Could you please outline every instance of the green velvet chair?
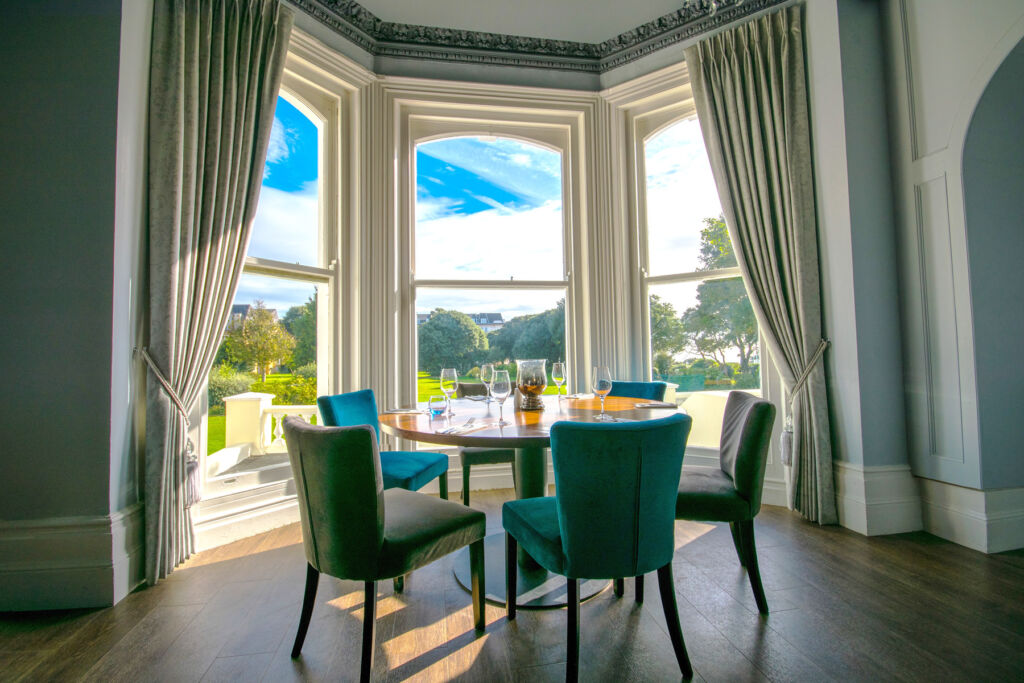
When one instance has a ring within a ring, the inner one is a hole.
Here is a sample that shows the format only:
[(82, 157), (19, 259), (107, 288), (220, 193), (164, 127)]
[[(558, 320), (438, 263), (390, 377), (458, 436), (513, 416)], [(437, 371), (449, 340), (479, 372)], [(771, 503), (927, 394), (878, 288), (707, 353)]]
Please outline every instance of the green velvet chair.
[(506, 579), (508, 620), (516, 617), (517, 548), (521, 545), (544, 569), (567, 577), (568, 609), (567, 680), (576, 681), (579, 673), (579, 580), (637, 576), (656, 570), (669, 633), (682, 674), (691, 679), (692, 671), (679, 623), (672, 570), (674, 550), (674, 510), (684, 449), (692, 421), (688, 415), (676, 414), (656, 420), (615, 423), (555, 422), (550, 431), (556, 493), (554, 497), (527, 498), (504, 503), (501, 516), (506, 533)]
[[(667, 383), (662, 381), (631, 381), (613, 380), (609, 396), (644, 399), (656, 401), (663, 401), (667, 388)], [(637, 602), (643, 602), (644, 596), (644, 576), (635, 576), (635, 598)], [(614, 581), (614, 591), (617, 597), (622, 597), (624, 593), (624, 580), (620, 578)]]
[(667, 383), (660, 381), (631, 381), (613, 380), (612, 386), (609, 396), (613, 396), (644, 399), (659, 401), (663, 401), (667, 388)]
[(755, 545), (753, 520), (760, 508), (766, 460), (776, 413), (775, 405), (744, 392), (734, 391), (729, 394), (724, 413), (720, 444), (720, 469), (684, 471), (680, 480), (676, 505), (676, 519), (729, 523), (734, 544), (741, 566), (745, 567), (758, 609), (763, 615), (769, 612), (760, 577)]
[(320, 572), (339, 578), (364, 582), (364, 615), (360, 680), (368, 681), (373, 662), (375, 621), (376, 581), (401, 576), (469, 544), (475, 628), (481, 632), (485, 627), (484, 598), (485, 592), (483, 539), (486, 531), (486, 514), (455, 503), (398, 488), (384, 490), (376, 434), (370, 425), (343, 427), (313, 426), (294, 416), (284, 421), (284, 431), (298, 497), (303, 543), (308, 565), (299, 625), (291, 654), (294, 659), (299, 656), (312, 615)]
[[(380, 451), (384, 489), (399, 488), (415, 491), (426, 485), (431, 480), (437, 477), (441, 499), (448, 499), (448, 458), (444, 454), (425, 451)], [(379, 443), (380, 433), (377, 407), (373, 391), (368, 389), (342, 394), (318, 397), (317, 402), (325, 426), (351, 426), (365, 424), (373, 427)]]
[[(512, 463), (515, 461), (515, 448), (479, 447), (459, 447), (458, 452), (462, 474), (462, 500), (464, 505), (470, 505), (470, 473), (472, 465)], [(459, 382), (455, 395), (459, 398), (487, 396), (486, 386), (482, 384)], [(512, 467), (513, 477), (516, 469)]]

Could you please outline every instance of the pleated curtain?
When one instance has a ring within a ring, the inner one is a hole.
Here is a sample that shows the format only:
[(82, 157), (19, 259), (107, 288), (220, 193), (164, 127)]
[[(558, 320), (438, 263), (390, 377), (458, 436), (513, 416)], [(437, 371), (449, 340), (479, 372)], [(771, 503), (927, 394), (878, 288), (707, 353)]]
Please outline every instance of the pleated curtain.
[(154, 7), (150, 84), (148, 157), (148, 201), (149, 223), (148, 266), (149, 306), (145, 486), (146, 576), (151, 585), (191, 555), (195, 540), (186, 496), (188, 427), (185, 409), (196, 404), (227, 324), (232, 300), (242, 269), (257, 201), (293, 16), (275, 0), (159, 0)]
[(830, 428), (822, 354), (828, 342), (823, 341), (816, 220), (801, 8), (794, 5), (708, 37), (685, 51), (697, 112), (731, 238), (762, 335), (790, 395), (792, 426), (792, 465), (789, 505), (810, 520), (825, 524), (838, 522), (833, 475)]

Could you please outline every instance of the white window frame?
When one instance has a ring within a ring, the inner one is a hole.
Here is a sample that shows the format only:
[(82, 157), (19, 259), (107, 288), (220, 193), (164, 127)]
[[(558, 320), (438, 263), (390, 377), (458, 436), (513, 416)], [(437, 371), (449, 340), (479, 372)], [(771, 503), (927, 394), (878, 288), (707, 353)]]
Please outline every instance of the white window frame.
[[(580, 294), (582, 290), (579, 264), (582, 250), (580, 236), (581, 158), (580, 144), (582, 121), (578, 112), (503, 106), (467, 98), (465, 102), (439, 101), (403, 102), (400, 109), (398, 139), (398, 185), (400, 238), (398, 247), (399, 329), (399, 394), (403, 405), (415, 404), (417, 396), (416, 381), (418, 366), (415, 307), (417, 288), (449, 289), (564, 290), (566, 302), (566, 359), (571, 368), (570, 387), (584, 381), (577, 368), (587, 360), (578, 360), (585, 355), (578, 340), (586, 318)], [(483, 136), (512, 138), (560, 152), (562, 162), (562, 211), (563, 277), (555, 280), (468, 280), (416, 279), (415, 272), (416, 145), (423, 142), (460, 136)]]

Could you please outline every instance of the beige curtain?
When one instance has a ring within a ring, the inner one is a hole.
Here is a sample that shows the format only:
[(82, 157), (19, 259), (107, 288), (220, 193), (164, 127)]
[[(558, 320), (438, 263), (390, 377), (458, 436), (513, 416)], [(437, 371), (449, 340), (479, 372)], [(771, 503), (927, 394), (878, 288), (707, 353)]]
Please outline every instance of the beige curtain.
[(817, 231), (805, 72), (801, 7), (795, 5), (705, 39), (685, 52), (699, 119), (731, 237), (763, 338), (791, 395), (793, 425), (790, 506), (814, 522), (837, 523), (824, 369), (820, 360), (826, 344), (822, 338)]
[(221, 340), (243, 263), (256, 206), (291, 25), (291, 14), (275, 0), (163, 0), (155, 2), (150, 77), (148, 176), (149, 226), (149, 314), (145, 484), (146, 538), (146, 574), (150, 584), (166, 576), (192, 553), (192, 526), (186, 498), (188, 426), (184, 408), (195, 405)]

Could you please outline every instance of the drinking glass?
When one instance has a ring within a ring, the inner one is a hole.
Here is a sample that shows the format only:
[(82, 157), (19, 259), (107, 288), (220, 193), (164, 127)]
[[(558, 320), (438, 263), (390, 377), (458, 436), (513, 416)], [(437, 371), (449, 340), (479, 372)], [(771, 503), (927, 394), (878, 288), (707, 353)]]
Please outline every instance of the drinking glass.
[(442, 395), (431, 395), (428, 400), (428, 407), (431, 417), (438, 417), (444, 414), (447, 404), (447, 397)]
[(592, 375), (592, 388), (594, 393), (600, 397), (601, 403), (601, 412), (595, 419), (602, 421), (615, 420), (612, 416), (606, 415), (604, 405), (605, 397), (610, 393), (612, 386), (612, 382), (609, 369), (604, 366), (595, 366)]
[(498, 426), (503, 426), (511, 424), (503, 419), (503, 403), (511, 393), (512, 387), (508, 371), (506, 370), (495, 370), (491, 387), (491, 392), (494, 399), (499, 405), (499, 419)]
[(547, 386), (546, 359), (533, 359), (531, 360), (517, 360), (517, 387), (522, 395), (521, 410), (544, 410), (544, 404), (540, 397), (543, 393)]
[(556, 383), (558, 396), (561, 400), (561, 387), (565, 381), (565, 366), (564, 362), (555, 362), (552, 366), (552, 373), (551, 371), (552, 380)]
[(446, 368), (441, 370), (440, 377), (440, 387), (447, 399), (448, 406), (446, 415), (449, 417), (455, 415), (451, 409), (451, 398), (456, 392), (458, 385), (458, 379), (457, 370), (453, 368)]
[(487, 403), (494, 401), (491, 395), (491, 384), (493, 380), (495, 370), (494, 365), (490, 363), (486, 363), (480, 367), (480, 377), (487, 391)]

